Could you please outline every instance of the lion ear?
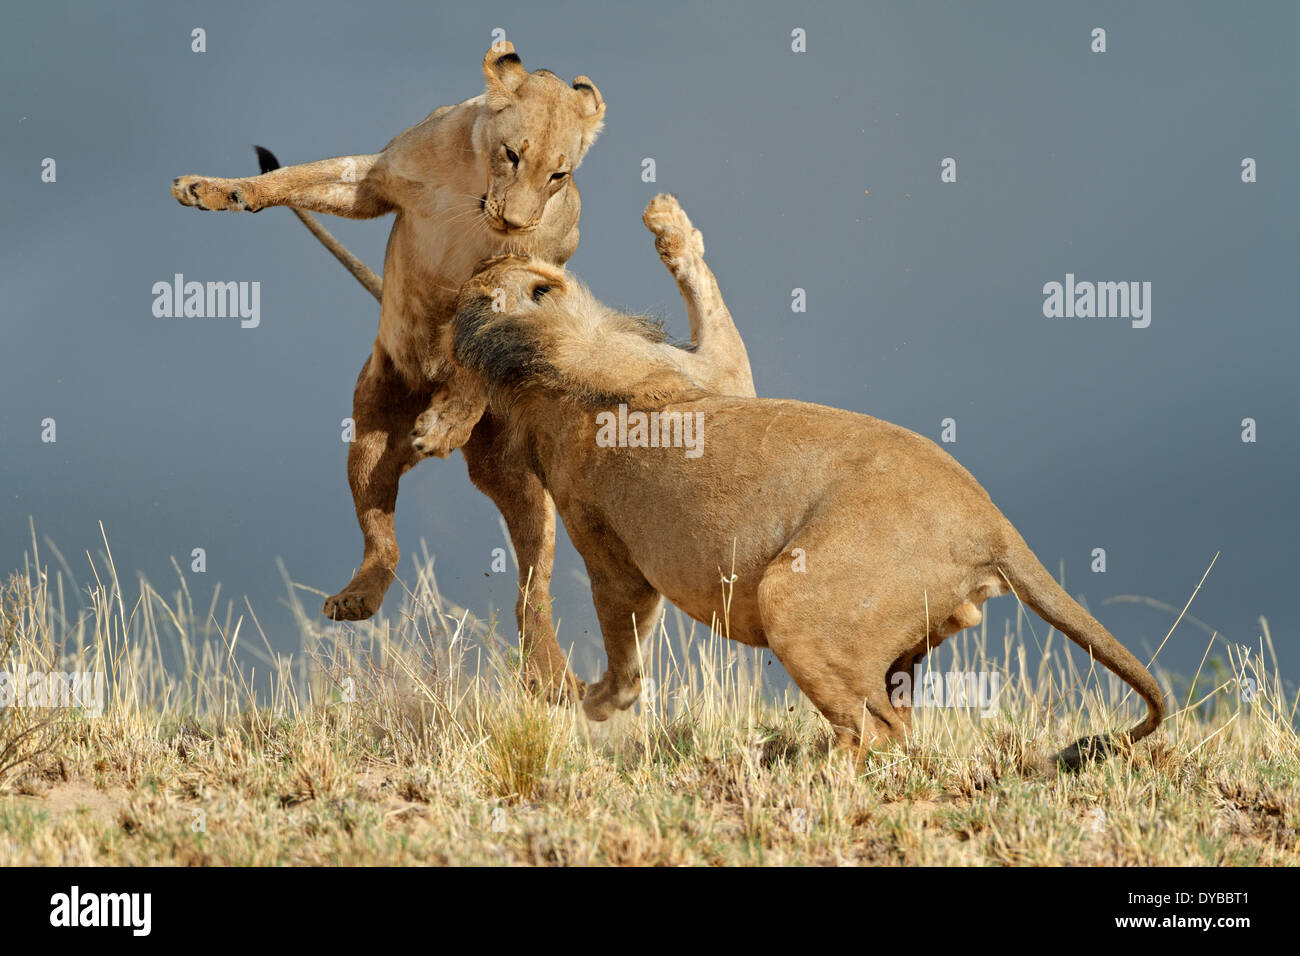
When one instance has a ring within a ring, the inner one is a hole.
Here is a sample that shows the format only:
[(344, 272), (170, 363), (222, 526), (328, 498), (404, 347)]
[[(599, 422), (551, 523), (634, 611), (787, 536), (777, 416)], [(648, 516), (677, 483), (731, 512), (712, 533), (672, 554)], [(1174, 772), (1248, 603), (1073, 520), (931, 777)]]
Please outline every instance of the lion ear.
[(483, 70), (486, 82), (487, 103), (492, 110), (498, 111), (509, 106), (517, 89), (528, 75), (515, 51), (514, 45), (509, 41), (503, 41), (489, 49), (483, 61)]
[(605, 102), (599, 91), (586, 75), (576, 77), (573, 82), (573, 88), (585, 99), (587, 106), (586, 125), (584, 129), (581, 146), (584, 153), (594, 141), (602, 128), (605, 114)]

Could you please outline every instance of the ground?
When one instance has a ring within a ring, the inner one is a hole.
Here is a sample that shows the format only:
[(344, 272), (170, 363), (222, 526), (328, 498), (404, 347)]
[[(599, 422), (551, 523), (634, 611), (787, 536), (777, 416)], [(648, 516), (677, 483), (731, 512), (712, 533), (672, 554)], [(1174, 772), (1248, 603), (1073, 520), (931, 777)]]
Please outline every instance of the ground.
[[(800, 694), (764, 683), (765, 656), (704, 629), (670, 634), (666, 620), (646, 663), (655, 686), (649, 699), (603, 725), (591, 724), (576, 708), (537, 701), (521, 690), (510, 642), (443, 600), (425, 568), (391, 622), (334, 625), (302, 617), (304, 651), (292, 657), (258, 648), (255, 665), (234, 651), (231, 625), (204, 627), (183, 593), (169, 603), (147, 585), (130, 600), (110, 573), (79, 612), (64, 608), (46, 577), (11, 578), (0, 605), (0, 655), (13, 671), (56, 659), (65, 670), (102, 670), (111, 678), (102, 716), (66, 709), (0, 707), (0, 864), (121, 865), (483, 864), (786, 865), (1300, 865), (1300, 754), (1293, 709), (1259, 659), (1232, 659), (1180, 688), (1166, 676), (1174, 711), (1156, 735), (1078, 774), (1058, 771), (1050, 755), (1080, 734), (1128, 726), (1140, 710), (1109, 677), (1074, 670), (1079, 660), (1052, 656), (1027, 678), (1013, 646), (979, 631), (954, 638), (944, 669), (1000, 673), (1004, 687), (993, 714), (959, 706), (918, 710), (914, 737), (857, 761), (832, 749), (829, 728)], [(994, 643), (1013, 649), (999, 661), (985, 651)]]

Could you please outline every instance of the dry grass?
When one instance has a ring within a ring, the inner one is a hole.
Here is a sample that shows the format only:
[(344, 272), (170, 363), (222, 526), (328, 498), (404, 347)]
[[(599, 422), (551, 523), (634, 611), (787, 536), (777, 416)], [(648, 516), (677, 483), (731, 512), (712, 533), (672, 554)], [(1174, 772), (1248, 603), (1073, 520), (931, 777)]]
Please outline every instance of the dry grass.
[[(304, 651), (291, 657), (273, 651), (253, 614), (195, 612), (185, 584), (169, 599), (144, 583), (127, 595), (107, 554), (94, 565), (93, 583), (70, 608), (64, 573), (45, 572), (34, 549), (27, 570), (9, 579), (0, 602), (0, 670), (100, 670), (108, 675), (105, 714), (12, 707), (0, 710), (0, 864), (327, 864), (964, 864), (1271, 865), (1300, 863), (1300, 745), (1282, 686), (1264, 621), (1260, 648), (1204, 667), (1191, 687), (1168, 687), (1184, 704), (1148, 742), (1078, 774), (1059, 775), (1043, 758), (1083, 733), (1117, 728), (1134, 720), (1139, 707), (1109, 675), (1077, 671), (1060, 635), (974, 632), (953, 638), (938, 670), (998, 671), (1004, 684), (995, 717), (957, 709), (919, 710), (912, 740), (854, 763), (829, 749), (828, 727), (799, 694), (764, 688), (765, 655), (665, 620), (646, 666), (654, 696), (600, 727), (568, 708), (551, 708), (519, 692), (510, 643), (441, 596), (427, 561), (397, 614), (363, 626), (327, 625), (300, 612)], [(1025, 645), (1043, 647), (1041, 663), (1028, 666)]]

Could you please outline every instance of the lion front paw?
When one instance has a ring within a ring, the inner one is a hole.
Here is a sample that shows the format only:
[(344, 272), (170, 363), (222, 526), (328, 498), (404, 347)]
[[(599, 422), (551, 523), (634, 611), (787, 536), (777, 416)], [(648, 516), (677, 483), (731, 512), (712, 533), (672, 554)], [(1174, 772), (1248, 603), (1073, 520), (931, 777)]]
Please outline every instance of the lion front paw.
[(252, 188), (240, 180), (216, 179), (194, 176), (181, 176), (172, 182), (172, 196), (183, 205), (209, 211), (257, 211), (261, 208), (255, 201)]
[(612, 679), (608, 672), (603, 679), (589, 686), (586, 694), (582, 699), (582, 706), (588, 719), (599, 722), (607, 719), (617, 710), (626, 710), (640, 697), (640, 679), (634, 679), (631, 683), (619, 684)]
[(656, 196), (648, 203), (643, 215), (643, 222), (654, 235), (656, 248), (663, 262), (675, 273), (689, 259), (701, 258), (704, 253), (702, 234), (694, 227), (674, 196), (664, 193)]
[(411, 434), (413, 448), (420, 456), (444, 458), (467, 442), (482, 413), (482, 407), (468, 407), (463, 403), (449, 400), (444, 396), (436, 400), (416, 418)]
[(328, 598), (323, 605), (323, 615), (335, 621), (355, 621), (368, 619), (376, 613), (381, 605), (385, 594), (394, 576), (391, 570), (383, 568), (375, 570), (359, 572), (341, 592)]
[(569, 705), (583, 700), (588, 692), (588, 684), (567, 671), (553, 672), (530, 666), (523, 671), (523, 685), (530, 694), (544, 700), (549, 704)]

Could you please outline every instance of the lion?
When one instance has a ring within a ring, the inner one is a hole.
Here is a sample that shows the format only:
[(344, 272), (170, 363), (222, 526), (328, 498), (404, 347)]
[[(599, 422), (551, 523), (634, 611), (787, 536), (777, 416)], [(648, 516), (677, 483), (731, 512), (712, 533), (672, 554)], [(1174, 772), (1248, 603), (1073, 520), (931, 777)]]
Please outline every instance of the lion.
[[(366, 620), (378, 610), (400, 560), (393, 520), (400, 476), (427, 456), (443, 457), (462, 447), (472, 482), (492, 499), (504, 516), (519, 564), (520, 590), (515, 610), (530, 684), (552, 696), (581, 695), (585, 687), (570, 674), (552, 628), (549, 596), (555, 533), (554, 506), (526, 460), (515, 455), (494, 415), (483, 415), (485, 399), (476, 377), (461, 375), (450, 359), (448, 335), (457, 291), (481, 258), (509, 251), (561, 267), (574, 253), (579, 239), (580, 197), (572, 176), (604, 124), (605, 102), (586, 75), (567, 84), (549, 70), (526, 71), (511, 42), (495, 45), (482, 60), (486, 92), (455, 106), (442, 106), (373, 155), (349, 156), (281, 168), (269, 152), (257, 147), (264, 174), (237, 180), (185, 175), (173, 181), (172, 193), (181, 204), (207, 210), (257, 211), (273, 206), (289, 206), (382, 303), (378, 335), (358, 379), (354, 395), (355, 440), (348, 449), (348, 476), (364, 541), (363, 560), (348, 586), (326, 600), (322, 613), (335, 620)], [(396, 213), (381, 280), (315, 221), (309, 210), (357, 219)], [(744, 366), (740, 388), (754, 394), (746, 357), (737, 338), (726, 369), (713, 383), (726, 392), (732, 365)]]
[[(973, 476), (936, 444), (912, 431), (866, 415), (799, 401), (717, 395), (697, 373), (698, 353), (673, 346), (656, 325), (603, 306), (576, 277), (548, 262), (507, 255), (484, 262), (460, 293), (453, 325), (453, 359), (488, 388), (492, 407), (528, 452), (587, 568), (608, 659), (607, 669), (582, 700), (587, 717), (599, 722), (640, 696), (640, 646), (653, 630), (664, 597), (699, 622), (724, 621), (728, 638), (770, 649), (832, 726), (839, 745), (859, 750), (903, 736), (911, 726), (910, 700), (892, 702), (890, 681), (951, 635), (980, 622), (985, 600), (1010, 592), (1135, 689), (1147, 703), (1148, 715), (1123, 738), (1134, 742), (1155, 730), (1164, 717), (1164, 695), (1149, 671), (1057, 583)], [(1110, 751), (1115, 737), (1082, 738), (1057, 756), (1068, 767)], [(674, 433), (689, 431), (695, 444), (676, 442)], [(720, 337), (729, 331), (715, 326), (705, 332)]]

